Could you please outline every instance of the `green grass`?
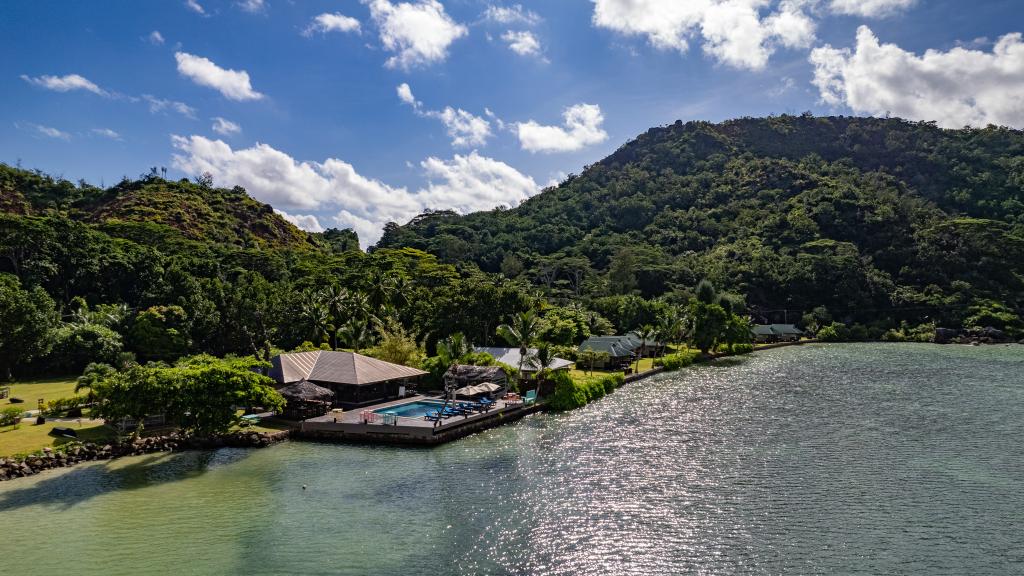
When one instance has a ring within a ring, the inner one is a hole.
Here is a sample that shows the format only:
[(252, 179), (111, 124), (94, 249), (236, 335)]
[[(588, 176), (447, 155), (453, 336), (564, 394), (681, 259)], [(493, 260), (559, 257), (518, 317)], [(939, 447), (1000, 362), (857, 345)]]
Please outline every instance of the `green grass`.
[[(75, 395), (74, 390), (77, 378), (71, 377), (43, 379), (9, 383), (0, 383), (0, 387), (11, 386), (10, 396), (22, 399), (24, 403), (16, 405), (27, 411), (38, 408), (38, 400), (43, 399), (45, 403), (58, 398), (70, 397)], [(0, 399), (0, 408), (10, 405), (10, 398)]]
[[(595, 368), (592, 372), (584, 366), (583, 369), (576, 367), (571, 370), (570, 374), (575, 380), (582, 381), (587, 381), (593, 379), (598, 379), (605, 375), (616, 373), (622, 373), (622, 370), (604, 370)], [(645, 372), (654, 368), (654, 358), (642, 358), (639, 363), (639, 368), (638, 372)], [(637, 365), (636, 362), (629, 364), (631, 368), (636, 369)]]
[(115, 432), (97, 420), (84, 420), (80, 428), (76, 422), (55, 422), (49, 421), (41, 425), (36, 425), (34, 417), (22, 421), (16, 428), (8, 426), (0, 429), (0, 457), (5, 457), (37, 451), (45, 447), (54, 447), (73, 441), (69, 439), (51, 436), (48, 433), (56, 426), (70, 427), (75, 430), (78, 435), (78, 440), (84, 442), (107, 442), (115, 437)]

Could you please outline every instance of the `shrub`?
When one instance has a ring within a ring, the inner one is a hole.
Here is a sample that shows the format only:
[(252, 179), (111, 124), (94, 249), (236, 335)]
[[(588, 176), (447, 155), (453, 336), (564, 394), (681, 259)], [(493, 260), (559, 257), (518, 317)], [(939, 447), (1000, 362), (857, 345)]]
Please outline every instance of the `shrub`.
[(675, 371), (693, 364), (700, 355), (699, 351), (693, 350), (686, 350), (664, 356), (655, 360), (655, 366), (662, 366), (669, 371)]
[(565, 411), (581, 407), (590, 402), (598, 400), (624, 383), (624, 375), (620, 373), (609, 374), (598, 378), (575, 380), (565, 371), (561, 371), (554, 374), (551, 379), (555, 381), (555, 389), (548, 406), (555, 411)]
[(739, 343), (737, 344), (733, 344), (731, 353), (735, 355), (745, 354), (752, 353), (754, 349), (753, 344), (745, 343)]
[(817, 336), (818, 340), (825, 342), (840, 342), (850, 340), (850, 332), (844, 323), (837, 322), (833, 322), (829, 325), (821, 328), (818, 332)]
[(88, 403), (87, 398), (83, 396), (72, 396), (74, 397), (60, 398), (47, 402), (44, 411), (44, 415), (49, 416), (53, 416), (65, 413), (72, 409), (83, 406)]
[(19, 407), (6, 407), (0, 411), (0, 426), (10, 426), (15, 425), (19, 422), (23, 412)]

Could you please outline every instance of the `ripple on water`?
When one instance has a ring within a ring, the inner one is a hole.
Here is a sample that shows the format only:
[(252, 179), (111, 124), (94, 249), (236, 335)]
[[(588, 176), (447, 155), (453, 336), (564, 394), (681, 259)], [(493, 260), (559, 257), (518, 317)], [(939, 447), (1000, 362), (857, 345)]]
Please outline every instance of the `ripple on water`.
[(864, 573), (999, 574), (1024, 572), (1024, 537), (1019, 529), (1024, 493), (1024, 394), (1020, 377), (1024, 348), (846, 345), (779, 349), (717, 366), (703, 366), (634, 383), (581, 410), (559, 415), (540, 415), (432, 450), (292, 443), (257, 451), (232, 450), (180, 454), (89, 466), (0, 486), (0, 517), (18, 519), (19, 530), (0, 539), (0, 556), (14, 560), (20, 574), (49, 574), (73, 565), (82, 574), (390, 574), (394, 573), (485, 574)]

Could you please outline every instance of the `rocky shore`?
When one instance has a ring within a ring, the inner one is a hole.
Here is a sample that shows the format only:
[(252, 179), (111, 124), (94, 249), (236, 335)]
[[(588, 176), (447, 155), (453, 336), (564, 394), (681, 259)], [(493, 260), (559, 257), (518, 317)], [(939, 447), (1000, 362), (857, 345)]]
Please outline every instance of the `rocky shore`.
[(289, 430), (274, 432), (250, 432), (242, 431), (215, 437), (201, 439), (175, 434), (137, 439), (129, 441), (99, 445), (94, 443), (79, 443), (71, 444), (55, 449), (47, 447), (40, 453), (34, 454), (22, 459), (0, 458), (0, 481), (30, 476), (46, 470), (71, 466), (83, 462), (101, 460), (160, 452), (194, 449), (212, 449), (222, 447), (242, 447), (261, 448), (287, 439), (290, 434)]

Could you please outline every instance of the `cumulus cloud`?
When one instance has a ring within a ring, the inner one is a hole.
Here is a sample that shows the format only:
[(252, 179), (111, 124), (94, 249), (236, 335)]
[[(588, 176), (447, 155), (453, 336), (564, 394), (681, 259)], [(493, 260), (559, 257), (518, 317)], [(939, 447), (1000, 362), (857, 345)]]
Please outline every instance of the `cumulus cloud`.
[(489, 5), (482, 16), (484, 20), (500, 24), (508, 25), (513, 24), (520, 24), (531, 26), (538, 24), (542, 19), (538, 14), (532, 11), (526, 10), (519, 4), (508, 6), (501, 6)]
[(49, 90), (59, 92), (67, 92), (71, 91), (82, 90), (103, 96), (109, 97), (111, 94), (86, 78), (78, 74), (70, 74), (63, 76), (41, 75), (43, 76), (31, 77), (24, 74), (20, 76), (25, 82)]
[(246, 12), (256, 14), (264, 12), (268, 6), (266, 0), (239, 0), (237, 4), (239, 8)]
[(194, 135), (189, 137), (173, 136), (172, 142), (177, 151), (172, 162), (176, 168), (193, 175), (209, 171), (220, 182), (242, 186), (257, 199), (271, 204), (297, 221), (311, 226), (313, 221), (297, 215), (312, 212), (336, 214), (330, 218), (336, 225), (353, 228), (357, 232), (364, 248), (379, 239), (384, 224), (390, 221), (403, 223), (427, 209), (450, 208), (466, 211), (487, 209), (499, 205), (512, 205), (537, 192), (538, 188), (532, 179), (504, 163), (472, 153), (466, 156), (457, 155), (449, 161), (431, 157), (420, 163), (428, 179), (427, 186), (415, 191), (390, 186), (380, 181), (360, 175), (350, 163), (332, 157), (322, 162), (300, 161), (266, 144), (235, 150), (222, 141)]
[(687, 52), (691, 38), (700, 38), (704, 52), (718, 61), (733, 67), (757, 70), (764, 68), (770, 56), (780, 46), (791, 48), (809, 47), (814, 39), (815, 25), (804, 9), (814, 4), (813, 0), (780, 0), (768, 14), (763, 9), (772, 5), (773, 0), (592, 0), (595, 5), (592, 20), (594, 25), (627, 35), (645, 36), (655, 48)]
[(360, 22), (355, 18), (344, 15), (340, 13), (322, 13), (314, 18), (303, 32), (303, 35), (310, 36), (316, 33), (341, 32), (343, 33), (360, 31)]
[(810, 60), (815, 69), (813, 83), (819, 89), (822, 101), (833, 106), (846, 105), (856, 112), (877, 115), (890, 114), (914, 120), (935, 120), (943, 127), (982, 126), (993, 124), (1024, 128), (1024, 44), (1021, 33), (1008, 34), (997, 41), (991, 52), (956, 47), (948, 51), (929, 50), (920, 56), (892, 44), (882, 44), (868, 27), (862, 25), (857, 32), (856, 45), (853, 49), (824, 46), (811, 51)]
[(552, 126), (542, 125), (532, 120), (515, 125), (522, 150), (547, 153), (576, 151), (584, 147), (605, 141), (609, 137), (601, 126), (604, 120), (600, 107), (594, 104), (577, 104), (566, 109), (563, 114), (564, 126)]
[(223, 135), (228, 136), (242, 132), (241, 131), (241, 127), (236, 123), (221, 117), (214, 117), (213, 120), (212, 130), (217, 133)]
[(432, 156), (420, 163), (428, 178), (428, 185), (418, 195), (425, 208), (450, 208), (464, 213), (488, 209), (498, 206), (513, 207), (538, 192), (539, 188), (534, 180), (502, 162), (482, 156), (475, 151), (466, 156), (456, 155), (451, 161), (445, 161)]
[(114, 140), (121, 140), (121, 137), (119, 133), (111, 129), (107, 128), (94, 128), (90, 131), (95, 135)]
[(416, 99), (407, 83), (402, 83), (396, 89), (396, 93), (403, 102), (410, 105), (419, 116), (440, 120), (445, 126), (454, 147), (463, 147), (482, 146), (486, 144), (488, 138), (492, 135), (489, 121), (464, 110), (448, 106), (439, 111), (424, 109), (422, 103)]
[(142, 99), (147, 103), (151, 113), (158, 113), (170, 110), (194, 120), (196, 111), (194, 108), (182, 102), (159, 98), (149, 94), (143, 94)]
[(456, 40), (468, 34), (467, 28), (456, 22), (446, 13), (443, 5), (438, 0), (419, 0), (415, 2), (402, 2), (394, 4), (388, 0), (363, 0), (369, 7), (371, 15), (379, 30), (380, 39), (385, 49), (396, 54), (386, 62), (388, 67), (406, 69), (440, 62), (446, 59), (450, 45)]
[(178, 72), (198, 84), (215, 89), (228, 99), (240, 101), (263, 99), (263, 95), (252, 88), (248, 73), (243, 70), (239, 71), (221, 68), (209, 59), (182, 52), (175, 52)]
[(542, 50), (540, 42), (532, 32), (528, 31), (515, 31), (509, 30), (503, 34), (501, 38), (506, 42), (511, 50), (522, 56), (527, 56), (542, 57)]
[(282, 210), (276, 209), (274, 210), (287, 221), (301, 229), (311, 232), (322, 232), (325, 230), (315, 215), (290, 214)]
[(196, 0), (185, 0), (185, 6), (192, 11), (198, 14), (202, 15), (206, 15), (206, 12), (203, 6)]
[(411, 88), (407, 83), (403, 83), (398, 86), (396, 90), (399, 97), (404, 103), (411, 105), (415, 108), (419, 108), (422, 104), (416, 100), (411, 90)]
[(158, 30), (154, 30), (146, 37), (149, 42), (154, 45), (163, 45), (165, 42), (165, 40), (161, 33)]
[(915, 4), (917, 0), (831, 0), (830, 7), (833, 12), (840, 14), (864, 17), (881, 17), (890, 15), (909, 8)]

